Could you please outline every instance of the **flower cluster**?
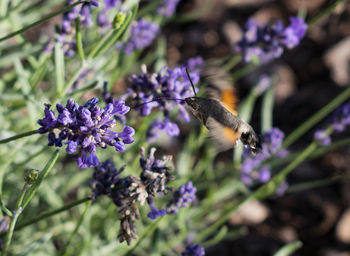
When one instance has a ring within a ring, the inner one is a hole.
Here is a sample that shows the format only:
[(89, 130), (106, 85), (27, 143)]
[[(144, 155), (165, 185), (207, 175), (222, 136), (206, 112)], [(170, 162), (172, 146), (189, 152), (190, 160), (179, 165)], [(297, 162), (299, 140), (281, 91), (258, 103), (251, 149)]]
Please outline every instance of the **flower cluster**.
[(49, 146), (62, 147), (62, 141), (67, 140), (65, 143), (67, 145), (66, 150), (68, 154), (72, 154), (76, 152), (80, 149), (81, 153), (77, 160), (78, 166), (81, 168), (92, 167), (98, 165), (99, 161), (96, 155), (97, 146), (105, 149), (108, 145), (115, 147), (115, 151), (125, 151), (125, 144), (129, 144), (133, 142), (134, 128), (125, 125), (123, 132), (116, 132), (111, 130), (116, 124), (113, 116), (120, 115), (124, 115), (131, 109), (122, 101), (114, 101), (110, 103), (103, 109), (97, 106), (98, 98), (91, 98), (85, 105), (80, 106), (71, 99), (68, 100), (65, 107), (59, 103), (55, 105), (58, 112), (57, 118), (54, 113), (50, 108), (51, 106), (47, 104), (44, 112), (46, 116), (42, 119), (38, 120), (38, 124), (42, 127), (38, 129), (39, 133), (48, 133)]
[[(61, 32), (55, 40), (63, 44), (64, 52), (66, 56), (71, 56), (75, 54), (74, 48), (76, 44), (75, 38), (74, 34), (75, 34), (73, 23), (75, 19), (79, 17), (80, 21), (82, 25), (87, 27), (92, 25), (91, 12), (93, 7), (99, 6), (99, 2), (96, 0), (88, 0), (90, 1), (82, 0), (78, 1), (82, 3), (76, 6), (67, 12), (63, 14), (61, 29)], [(69, 0), (66, 5), (71, 5), (77, 2), (77, 0)]]
[(307, 25), (301, 17), (290, 17), (290, 25), (286, 27), (283, 26), (282, 22), (278, 21), (272, 25), (267, 24), (264, 26), (260, 26), (257, 22), (252, 19), (249, 20), (245, 26), (243, 38), (239, 41), (235, 47), (235, 50), (242, 53), (246, 62), (250, 61), (254, 58), (258, 58), (260, 62), (265, 63), (281, 56), (285, 48), (291, 49), (297, 46), (305, 35), (307, 29)]
[(110, 28), (113, 20), (109, 19), (108, 15), (111, 9), (112, 9), (118, 6), (121, 1), (119, 0), (104, 0), (104, 7), (97, 17), (97, 25), (102, 28)]
[(170, 17), (171, 16), (175, 13), (176, 9), (177, 6), (180, 1), (181, 0), (163, 0), (159, 5), (157, 9), (158, 14), (166, 17)]
[(133, 21), (132, 26), (131, 24), (130, 36), (128, 40), (125, 44), (124, 46), (124, 50), (126, 54), (130, 54), (136, 50), (142, 49), (150, 45), (154, 39), (155, 39), (159, 32), (160, 28), (158, 24), (156, 23), (150, 22), (147, 20), (143, 18), (141, 18), (141, 19), (137, 21)]
[(145, 66), (142, 67), (142, 74), (131, 76), (131, 88), (122, 97), (122, 99), (132, 98), (136, 103), (136, 109), (139, 109), (141, 115), (144, 116), (149, 115), (154, 108), (160, 109), (163, 113), (163, 119), (156, 119), (150, 126), (147, 135), (149, 142), (154, 142), (157, 138), (161, 130), (165, 131), (170, 136), (175, 136), (179, 135), (179, 130), (178, 125), (170, 121), (170, 112), (176, 108), (184, 121), (189, 122), (191, 118), (185, 108), (185, 103), (183, 99), (194, 95), (191, 85), (186, 73), (186, 67), (189, 71), (190, 77), (194, 83), (198, 83), (200, 76), (200, 68), (203, 62), (202, 57), (190, 58), (187, 63), (172, 70), (165, 67), (158, 73), (148, 73)]
[(264, 183), (268, 182), (271, 177), (271, 171), (269, 166), (265, 164), (265, 161), (273, 156), (281, 158), (286, 157), (289, 151), (281, 149), (281, 147), (284, 137), (284, 133), (277, 128), (272, 128), (272, 129), (264, 133), (262, 140), (262, 150), (256, 156), (252, 156), (249, 154), (245, 154), (242, 164), (241, 178), (242, 182), (249, 186), (254, 184), (257, 181)]
[(253, 89), (255, 94), (258, 96), (262, 95), (271, 85), (271, 78), (267, 75), (263, 75), (259, 77), (259, 81), (258, 82)]
[(198, 244), (190, 244), (186, 246), (185, 251), (181, 253), (181, 256), (203, 256), (205, 255), (205, 251), (203, 247), (202, 247)]
[(167, 206), (167, 213), (172, 214), (177, 214), (178, 212), (178, 208), (186, 208), (190, 204), (196, 199), (196, 192), (197, 190), (193, 185), (191, 181), (184, 185), (180, 186), (178, 190), (174, 192), (173, 197), (169, 204)]
[(314, 134), (314, 138), (322, 145), (328, 145), (331, 143), (331, 139), (329, 133), (331, 133), (326, 131), (329, 127), (330, 127), (332, 131), (338, 133), (343, 131), (347, 128), (346, 127), (350, 125), (350, 101), (342, 106), (336, 109), (332, 115), (329, 121), (329, 126), (328, 124), (327, 128), (315, 130), (317, 131)]
[(193, 186), (191, 182), (185, 185), (180, 187), (179, 191), (175, 191), (171, 206), (174, 211), (168, 212), (164, 209), (159, 209), (154, 205), (154, 197), (166, 194), (173, 189), (168, 187), (167, 183), (174, 178), (170, 173), (171, 168), (166, 165), (171, 160), (171, 156), (166, 156), (161, 159), (156, 159), (154, 155), (156, 150), (152, 147), (146, 158), (145, 154), (145, 149), (141, 148), (140, 166), (142, 170), (139, 178), (133, 176), (119, 177), (124, 168), (117, 170), (110, 159), (95, 168), (93, 175), (93, 179), (90, 183), (93, 193), (92, 199), (95, 199), (102, 195), (106, 195), (110, 197), (118, 208), (121, 223), (118, 237), (121, 242), (126, 241), (129, 245), (132, 238), (137, 238), (136, 231), (135, 220), (140, 218), (139, 210), (136, 204), (137, 202), (142, 206), (146, 201), (151, 210), (147, 216), (151, 219), (155, 219), (166, 214), (173, 214), (177, 213), (176, 207), (187, 207), (190, 202), (194, 199), (196, 190)]

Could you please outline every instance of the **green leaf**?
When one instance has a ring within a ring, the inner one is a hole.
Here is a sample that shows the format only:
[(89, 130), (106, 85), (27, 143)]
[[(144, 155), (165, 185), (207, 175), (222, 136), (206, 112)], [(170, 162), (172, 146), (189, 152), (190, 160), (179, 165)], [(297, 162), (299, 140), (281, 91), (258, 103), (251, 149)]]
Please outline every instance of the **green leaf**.
[(302, 247), (302, 242), (300, 241), (297, 241), (290, 243), (284, 246), (273, 255), (274, 256), (288, 256), (290, 255)]
[(64, 58), (64, 54), (63, 47), (62, 43), (56, 41), (54, 49), (55, 59), (55, 66), (56, 84), (56, 88), (57, 94), (61, 94), (64, 86), (65, 78)]

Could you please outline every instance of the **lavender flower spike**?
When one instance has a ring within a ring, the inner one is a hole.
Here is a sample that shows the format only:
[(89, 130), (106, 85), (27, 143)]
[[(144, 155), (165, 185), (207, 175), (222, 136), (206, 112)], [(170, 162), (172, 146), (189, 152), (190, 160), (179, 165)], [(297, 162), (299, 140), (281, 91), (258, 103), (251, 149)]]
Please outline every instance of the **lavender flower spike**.
[(175, 13), (176, 9), (177, 6), (180, 1), (181, 0), (163, 0), (160, 4), (157, 9), (158, 14), (159, 14), (166, 17), (170, 17)]
[(81, 168), (92, 167), (98, 165), (99, 161), (96, 155), (97, 147), (105, 148), (112, 145), (116, 151), (125, 151), (125, 144), (129, 144), (133, 142), (134, 128), (125, 126), (123, 131), (119, 133), (111, 130), (116, 124), (113, 116), (124, 115), (131, 109), (125, 105), (124, 101), (115, 101), (109, 104), (103, 109), (97, 106), (98, 98), (91, 98), (84, 106), (80, 106), (71, 99), (67, 101), (67, 103), (65, 107), (59, 103), (55, 106), (58, 112), (57, 118), (52, 110), (50, 110), (50, 105), (46, 105), (45, 112), (45, 118), (38, 120), (38, 124), (42, 127), (38, 129), (38, 133), (49, 133), (48, 137), (50, 146), (54, 145), (61, 148), (63, 140), (68, 140), (64, 143), (67, 145), (66, 150), (68, 154), (72, 154), (81, 149), (81, 155), (77, 159), (78, 166)]
[(186, 246), (185, 251), (181, 253), (181, 256), (203, 256), (205, 255), (205, 251), (203, 247), (202, 247), (198, 244), (190, 244)]
[(136, 50), (145, 48), (145, 47), (149, 46), (159, 33), (159, 29), (160, 29), (158, 24), (150, 22), (145, 19), (141, 19), (137, 21), (134, 21), (131, 27), (130, 36), (129, 40), (126, 42), (124, 50), (126, 54), (130, 54)]
[(254, 20), (250, 19), (245, 26), (243, 38), (239, 41), (235, 47), (235, 50), (242, 53), (246, 62), (252, 61), (254, 58), (258, 58), (260, 62), (265, 63), (281, 56), (285, 48), (291, 49), (297, 46), (305, 35), (307, 29), (307, 25), (301, 17), (291, 17), (289, 26), (285, 28), (280, 21), (272, 25), (268, 25), (261, 26), (256, 22)]
[(177, 214), (178, 212), (178, 208), (186, 208), (190, 204), (196, 199), (195, 195), (197, 190), (193, 185), (191, 181), (181, 186), (178, 190), (174, 192), (173, 198), (167, 206), (167, 213), (172, 214)]

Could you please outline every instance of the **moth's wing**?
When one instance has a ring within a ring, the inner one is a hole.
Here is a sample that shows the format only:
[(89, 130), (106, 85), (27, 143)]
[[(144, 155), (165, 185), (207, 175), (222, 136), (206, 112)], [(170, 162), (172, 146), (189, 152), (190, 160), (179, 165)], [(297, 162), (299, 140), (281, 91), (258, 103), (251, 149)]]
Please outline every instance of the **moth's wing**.
[(202, 69), (201, 76), (205, 84), (207, 84), (207, 89), (206, 96), (211, 99), (214, 99), (219, 101), (233, 114), (237, 115), (237, 111), (238, 97), (231, 78), (227, 72), (225, 71), (223, 67), (219, 67), (216, 63), (208, 62)]
[(239, 133), (236, 132), (230, 128), (224, 126), (213, 118), (212, 117), (208, 117), (206, 123), (206, 127), (208, 128), (209, 132), (209, 137), (215, 142), (214, 144), (218, 151), (225, 151), (235, 146), (237, 141), (240, 137)]

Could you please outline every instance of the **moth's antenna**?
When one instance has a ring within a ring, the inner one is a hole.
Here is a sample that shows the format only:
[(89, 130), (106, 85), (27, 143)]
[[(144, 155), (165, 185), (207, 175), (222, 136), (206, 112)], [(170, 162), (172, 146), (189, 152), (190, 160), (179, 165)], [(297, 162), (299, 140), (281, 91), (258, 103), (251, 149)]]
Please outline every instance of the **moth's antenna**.
[(189, 79), (194, 93), (196, 97), (197, 97), (197, 96), (194, 85), (190, 76), (189, 73), (188, 69), (186, 67), (186, 72)]
[(166, 98), (168, 97), (165, 96), (162, 96), (158, 97), (150, 101), (138, 104), (131, 108), (136, 108), (142, 106), (142, 105), (146, 105), (146, 104), (160, 100), (164, 98), (168, 99), (166, 100), (184, 101), (184, 99)]

